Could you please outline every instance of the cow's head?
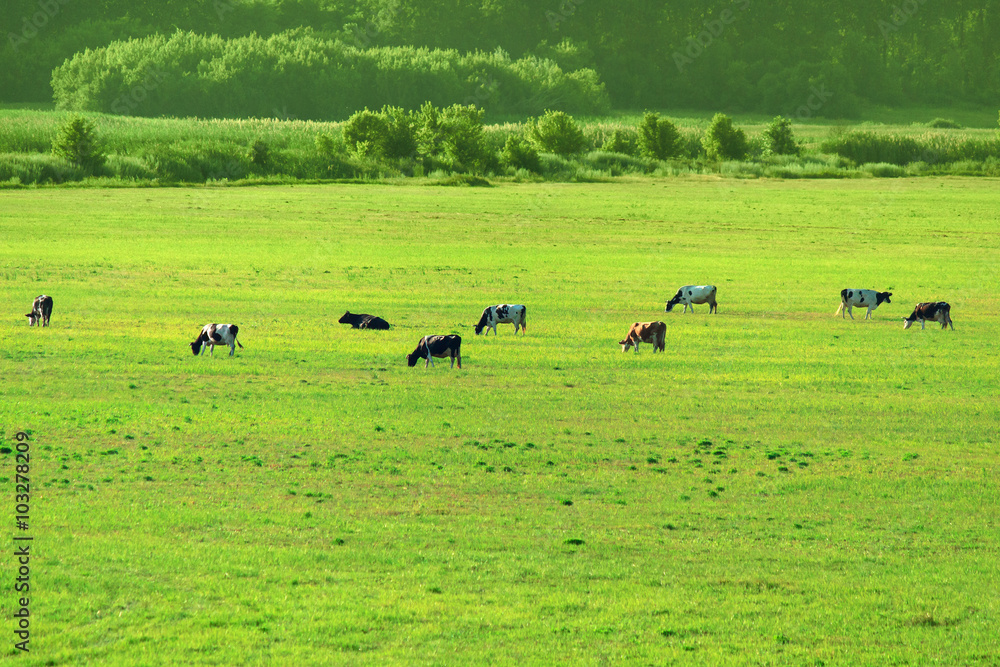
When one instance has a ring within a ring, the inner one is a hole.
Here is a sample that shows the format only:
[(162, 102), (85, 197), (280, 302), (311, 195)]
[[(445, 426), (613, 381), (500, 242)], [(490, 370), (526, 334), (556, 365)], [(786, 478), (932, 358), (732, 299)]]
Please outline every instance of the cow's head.
[(486, 308), (483, 312), (479, 321), (475, 326), (475, 334), (480, 335), (488, 323), (490, 312), (490, 308)]
[(29, 326), (34, 326), (38, 322), (39, 318), (38, 314), (32, 312), (25, 315), (29, 318)]
[(892, 296), (892, 292), (880, 292), (876, 294), (876, 306), (884, 302), (892, 304), (890, 298)]
[(200, 338), (195, 341), (190, 343), (191, 348), (194, 355), (198, 355), (201, 350), (202, 342)]
[(421, 357), (417, 353), (406, 354), (407, 363), (409, 367), (415, 367), (417, 362)]
[(671, 312), (674, 306), (678, 304), (681, 300), (683, 296), (683, 290), (679, 289), (673, 298), (666, 303), (665, 312)]
[(622, 345), (622, 353), (627, 352), (634, 343), (631, 339), (627, 339), (625, 340), (619, 341), (619, 344)]
[(908, 317), (903, 317), (904, 325), (904, 330), (909, 329), (915, 322), (918, 318), (916, 310)]
[(348, 311), (339, 319), (338, 323), (351, 323), (352, 314)]

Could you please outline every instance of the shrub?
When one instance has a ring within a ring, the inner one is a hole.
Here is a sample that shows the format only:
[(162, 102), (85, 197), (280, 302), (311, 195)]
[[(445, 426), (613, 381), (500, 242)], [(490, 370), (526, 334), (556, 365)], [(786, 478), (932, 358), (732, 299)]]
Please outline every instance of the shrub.
[(651, 173), (655, 168), (657, 164), (654, 159), (629, 156), (625, 154), (600, 150), (602, 151), (593, 151), (585, 155), (581, 161), (587, 167), (615, 176), (630, 173)]
[(532, 122), (529, 127), (529, 136), (532, 142), (539, 150), (565, 156), (577, 154), (583, 151), (586, 144), (583, 132), (571, 116), (563, 112), (547, 110), (541, 118)]
[(927, 127), (939, 129), (961, 129), (962, 126), (954, 121), (949, 119), (939, 118), (935, 118), (935, 119), (927, 123)]
[[(485, 171), (491, 162), (492, 154), (487, 148), (482, 121), (484, 111), (473, 105), (462, 105), (456, 104), (442, 110), (439, 114), (428, 115), (435, 119), (435, 131), (437, 135), (433, 142), (438, 144), (440, 153), (450, 164), (453, 169), (470, 169), (474, 171)], [(429, 143), (432, 132), (428, 126), (424, 133), (425, 143)]]
[(702, 141), (708, 158), (714, 160), (743, 160), (748, 152), (748, 144), (746, 136), (743, 130), (733, 126), (731, 118), (724, 114), (718, 113), (714, 117)]
[(674, 124), (666, 119), (660, 119), (658, 114), (649, 112), (645, 114), (639, 129), (639, 142), (643, 155), (661, 160), (680, 155), (683, 150), (683, 141), (679, 132)]
[(97, 170), (104, 164), (106, 157), (98, 141), (93, 123), (79, 116), (73, 116), (60, 127), (52, 146), (53, 154), (64, 158), (69, 162), (91, 172)]
[(777, 116), (771, 122), (764, 133), (766, 147), (771, 153), (781, 155), (798, 155), (800, 148), (794, 139), (791, 125), (791, 121), (781, 116)]
[(344, 125), (343, 136), (348, 149), (360, 157), (399, 158), (412, 156), (417, 148), (415, 129), (415, 121), (413, 114), (398, 107), (385, 106), (380, 112), (373, 112), (366, 108), (353, 114)]
[(604, 151), (622, 154), (635, 157), (639, 154), (639, 136), (637, 132), (629, 129), (615, 129), (605, 141), (602, 147)]
[(248, 151), (248, 158), (251, 165), (261, 171), (266, 170), (271, 164), (271, 156), (269, 147), (262, 139), (256, 139), (250, 147)]
[(507, 139), (500, 153), (500, 162), (502, 166), (515, 169), (523, 169), (535, 173), (541, 173), (541, 165), (538, 153), (532, 145), (522, 137), (515, 135), (511, 135)]
[(902, 166), (886, 163), (868, 163), (861, 166), (861, 169), (866, 172), (877, 178), (896, 178), (906, 176), (906, 170)]

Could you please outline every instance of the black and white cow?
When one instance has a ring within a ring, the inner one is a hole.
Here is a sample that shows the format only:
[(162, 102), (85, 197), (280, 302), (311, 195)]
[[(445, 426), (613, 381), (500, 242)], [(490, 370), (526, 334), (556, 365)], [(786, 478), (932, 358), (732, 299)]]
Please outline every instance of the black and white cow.
[(904, 318), (904, 330), (910, 328), (918, 319), (921, 323), (921, 329), (925, 329), (925, 321), (935, 321), (941, 324), (942, 329), (947, 329), (950, 324), (953, 331), (954, 327), (950, 315), (950, 304), (943, 302), (923, 302), (916, 305), (914, 310), (909, 317)]
[(852, 307), (867, 307), (865, 319), (869, 319), (873, 311), (884, 302), (891, 304), (890, 298), (893, 294), (890, 292), (880, 292), (868, 289), (843, 289), (841, 292), (841, 304), (838, 310), (835, 314), (842, 314), (842, 317), (846, 318), (845, 313), (853, 318)]
[(451, 369), (455, 366), (455, 361), (461, 370), (461, 337), (457, 335), (431, 335), (422, 337), (414, 351), (406, 356), (408, 367), (414, 367), (419, 359), (425, 359), (425, 368), (429, 365), (433, 366), (433, 357), (443, 358), (451, 357)]
[(344, 323), (351, 324), (352, 328), (379, 330), (388, 330), (390, 327), (389, 323), (382, 318), (368, 314), (353, 314), (348, 311), (339, 319), (339, 323)]
[(228, 345), (230, 349), (229, 356), (233, 356), (237, 345), (243, 350), (243, 346), (236, 340), (240, 328), (234, 324), (218, 324), (214, 323), (205, 325), (196, 340), (190, 343), (191, 348), (194, 355), (203, 354), (205, 347), (210, 348), (210, 355), (214, 356), (214, 345)]
[(31, 312), (25, 315), (29, 318), (29, 326), (33, 326), (40, 321), (40, 326), (48, 326), (53, 306), (53, 300), (50, 296), (44, 295), (40, 295), (34, 299)]
[(520, 305), (501, 304), (485, 308), (478, 323), (475, 327), (475, 334), (480, 335), (485, 327), (487, 336), (490, 328), (497, 334), (497, 324), (504, 323), (515, 323), (515, 335), (521, 329), (522, 333), (526, 333), (526, 306)]
[(685, 313), (690, 306), (692, 313), (694, 304), (701, 304), (708, 303), (710, 306), (710, 313), (717, 313), (716, 295), (717, 291), (715, 285), (703, 285), (699, 286), (689, 285), (679, 289), (673, 298), (666, 303), (665, 312), (671, 312), (675, 305), (683, 304)]

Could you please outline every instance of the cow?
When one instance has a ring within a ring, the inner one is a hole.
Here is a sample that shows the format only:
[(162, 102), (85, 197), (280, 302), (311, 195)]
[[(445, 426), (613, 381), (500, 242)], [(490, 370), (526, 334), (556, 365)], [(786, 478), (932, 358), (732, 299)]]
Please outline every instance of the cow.
[(879, 292), (874, 290), (864, 289), (843, 289), (841, 292), (841, 304), (835, 314), (842, 314), (842, 317), (846, 319), (846, 315), (850, 315), (853, 321), (852, 307), (867, 307), (865, 319), (869, 319), (873, 311), (884, 302), (891, 304), (892, 292)]
[(40, 295), (34, 299), (31, 312), (25, 315), (29, 318), (29, 326), (34, 326), (37, 322), (42, 326), (48, 326), (53, 306), (53, 300), (50, 296), (44, 295)]
[(456, 360), (459, 369), (462, 369), (461, 358), (461, 337), (457, 335), (430, 335), (421, 338), (415, 350), (406, 356), (408, 367), (414, 367), (419, 359), (425, 358), (425, 369), (429, 365), (433, 366), (433, 357), (443, 358), (451, 357), (451, 368), (454, 368)]
[(230, 349), (229, 356), (233, 356), (237, 345), (243, 350), (243, 345), (236, 340), (240, 328), (234, 324), (219, 324), (213, 323), (204, 325), (196, 341), (190, 343), (191, 348), (194, 355), (203, 354), (205, 347), (210, 348), (210, 356), (214, 356), (214, 345), (228, 345)]
[(339, 319), (339, 323), (344, 323), (351, 324), (352, 328), (379, 330), (387, 330), (391, 327), (388, 322), (379, 317), (367, 314), (353, 314), (348, 311)]
[(665, 352), (665, 340), (666, 326), (664, 322), (660, 321), (655, 322), (633, 323), (625, 339), (619, 342), (622, 346), (622, 353), (627, 352), (630, 346), (634, 346), (637, 354), (639, 342), (651, 343), (654, 346), (653, 353), (660, 351)]
[(476, 335), (480, 335), (485, 327), (487, 336), (490, 328), (497, 334), (497, 324), (504, 323), (515, 323), (515, 335), (521, 329), (523, 335), (526, 331), (526, 306), (519, 305), (502, 304), (485, 308), (475, 328)]
[(926, 320), (940, 322), (942, 329), (947, 329), (950, 324), (953, 331), (954, 327), (950, 315), (950, 304), (943, 302), (925, 302), (923, 303), (918, 303), (909, 317), (903, 318), (904, 322), (904, 330), (910, 328), (918, 319), (921, 323), (921, 329), (924, 329)]
[(710, 313), (717, 313), (717, 309), (716, 296), (717, 290), (714, 285), (703, 285), (701, 286), (689, 285), (680, 288), (674, 296), (666, 303), (665, 312), (671, 312), (675, 305), (683, 304), (685, 313), (689, 306), (693, 314), (693, 305), (708, 303), (710, 306)]

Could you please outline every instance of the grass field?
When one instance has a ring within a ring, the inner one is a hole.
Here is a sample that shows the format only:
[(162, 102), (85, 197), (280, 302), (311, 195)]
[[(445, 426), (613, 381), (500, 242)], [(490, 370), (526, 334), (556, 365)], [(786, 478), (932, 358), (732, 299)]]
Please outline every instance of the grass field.
[[(19, 664), (524, 664), (993, 665), (1000, 662), (1000, 502), (997, 425), (1000, 223), (997, 179), (928, 179), (789, 182), (702, 178), (464, 188), (397, 186), (13, 190), (0, 194), (0, 420), (6, 452), (20, 429), (31, 436), (31, 652)], [(407, 367), (403, 357), (428, 332), (463, 335), (463, 369)], [(528, 305), (527, 336), (474, 337), (472, 328), (485, 305), (506, 302)], [(195, 358), (187, 346), (204, 323), (237, 322), (245, 350)], [(667, 323), (666, 354), (622, 353), (617, 343), (632, 322), (660, 319)], [(680, 285), (716, 283), (720, 312), (663, 313), (664, 303)], [(833, 317), (845, 286), (893, 291), (869, 321)], [(915, 302), (950, 301), (956, 331), (901, 329)], [(14, 558), (2, 558), (5, 654), (13, 654)], [(353, 331), (335, 321), (347, 310), (379, 314), (395, 326), (388, 332)], [(51, 328), (30, 330), (23, 314), (42, 292), (55, 298)], [(14, 525), (14, 453), (0, 455), (10, 536)]]

